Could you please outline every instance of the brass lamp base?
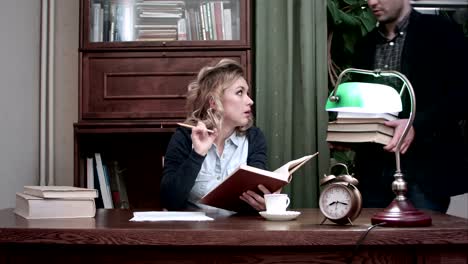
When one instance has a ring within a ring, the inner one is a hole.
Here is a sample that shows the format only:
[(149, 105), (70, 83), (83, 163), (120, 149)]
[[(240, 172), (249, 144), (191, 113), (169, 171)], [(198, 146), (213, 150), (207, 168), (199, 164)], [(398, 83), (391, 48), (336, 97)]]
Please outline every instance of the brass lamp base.
[(385, 222), (383, 226), (394, 227), (420, 227), (429, 226), (433, 223), (431, 217), (420, 211), (415, 208), (408, 199), (401, 201), (394, 199), (390, 205), (383, 211), (375, 214), (371, 219), (371, 222), (373, 225), (378, 224)]

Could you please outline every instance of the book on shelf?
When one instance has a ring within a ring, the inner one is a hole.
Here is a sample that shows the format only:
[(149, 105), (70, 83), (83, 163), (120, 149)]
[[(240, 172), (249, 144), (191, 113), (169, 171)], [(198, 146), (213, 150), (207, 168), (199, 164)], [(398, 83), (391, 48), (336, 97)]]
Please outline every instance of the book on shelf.
[(93, 162), (92, 161), (91, 167), (93, 171), (93, 183), (95, 187), (98, 191), (98, 197), (96, 198), (95, 199), (96, 208), (104, 208), (104, 204), (103, 200), (102, 193), (100, 190), (99, 178), (98, 176), (95, 158), (91, 158)]
[(86, 184), (87, 188), (93, 189), (95, 188), (94, 177), (94, 162), (92, 157), (87, 157), (86, 160)]
[(103, 17), (101, 15), (101, 4), (99, 3), (93, 3), (91, 9), (92, 20), (91, 21), (91, 34), (90, 38), (91, 42), (98, 42), (103, 40), (99, 37), (101, 37), (102, 27), (102, 21)]
[(96, 168), (99, 184), (99, 188), (105, 209), (114, 209), (113, 205), (110, 188), (110, 185), (108, 177), (106, 177), (104, 166), (101, 155), (100, 153), (95, 153), (95, 160)]
[(220, 40), (224, 40), (223, 25), (223, 14), (222, 16), (223, 10), (223, 2), (221, 1), (215, 1), (217, 2), (212, 2), (213, 15), (214, 19), (214, 25), (217, 38), (215, 39)]
[(216, 34), (215, 30), (213, 26), (213, 19), (212, 17), (213, 15), (211, 7), (211, 2), (208, 2), (203, 5), (205, 5), (205, 9), (207, 21), (208, 31), (210, 37), (208, 38), (211, 40), (216, 40)]
[(115, 208), (128, 209), (129, 207), (129, 203), (126, 189), (126, 185), (122, 173), (124, 170), (120, 168), (118, 162), (114, 160), (109, 163), (107, 167), (110, 180), (110, 184), (113, 202)]
[(59, 199), (51, 198), (44, 198), (30, 195), (23, 193), (16, 193), (16, 205), (14, 212), (18, 215), (28, 219), (37, 219), (60, 218), (87, 218), (95, 216), (96, 210), (94, 199), (90, 198)]
[(24, 186), (23, 191), (26, 194), (44, 198), (59, 198), (63, 199), (74, 198), (87, 198), (92, 199), (98, 197), (98, 193), (96, 189), (83, 188), (70, 186)]
[(185, 18), (180, 18), (178, 21), (177, 36), (177, 40), (187, 40), (187, 35), (186, 20)]
[(103, 12), (103, 26), (102, 28), (103, 36), (102, 40), (106, 42), (109, 41), (110, 41), (111, 25), (111, 3), (108, 1), (104, 1), (102, 6)]
[(224, 40), (233, 40), (232, 25), (232, 16), (231, 9), (224, 9), (223, 12), (223, 27), (224, 37), (223, 35)]
[(377, 143), (381, 144), (386, 145), (392, 140), (392, 136), (376, 131), (364, 132), (338, 132), (328, 131), (326, 141), (331, 142), (336, 142), (359, 143)]
[(345, 123), (329, 122), (328, 125), (327, 132), (372, 132), (376, 131), (390, 136), (393, 136), (394, 130), (394, 128), (385, 125), (380, 123)]
[(244, 206), (245, 203), (239, 198), (246, 190), (259, 191), (257, 186), (261, 184), (263, 185), (272, 192), (277, 190), (288, 184), (291, 180), (294, 172), (305, 164), (305, 163), (318, 154), (318, 152), (312, 155), (308, 155), (298, 159), (290, 161), (274, 171), (270, 171), (261, 169), (246, 165), (245, 164), (240, 166), (232, 173), (227, 177), (216, 187), (204, 196), (202, 198), (200, 202), (207, 205), (233, 211), (237, 211)]

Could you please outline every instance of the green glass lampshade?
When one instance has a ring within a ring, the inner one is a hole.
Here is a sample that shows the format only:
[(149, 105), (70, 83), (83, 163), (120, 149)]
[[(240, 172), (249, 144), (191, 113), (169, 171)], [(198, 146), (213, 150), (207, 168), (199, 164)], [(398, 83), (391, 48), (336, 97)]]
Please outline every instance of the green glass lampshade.
[(339, 98), (338, 101), (330, 100), (331, 95), (326, 102), (326, 111), (350, 112), (363, 113), (397, 113), (402, 111), (402, 102), (399, 93), (391, 86), (381, 84), (358, 82), (348, 82), (344, 83), (341, 83), (337, 88), (335, 96)]

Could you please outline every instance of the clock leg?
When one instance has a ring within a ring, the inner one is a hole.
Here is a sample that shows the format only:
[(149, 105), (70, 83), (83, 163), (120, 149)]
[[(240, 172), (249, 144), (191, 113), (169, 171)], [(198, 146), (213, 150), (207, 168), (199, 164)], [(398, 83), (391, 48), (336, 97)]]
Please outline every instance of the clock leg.
[(320, 224), (321, 226), (327, 219), (327, 217), (324, 217), (324, 218)]

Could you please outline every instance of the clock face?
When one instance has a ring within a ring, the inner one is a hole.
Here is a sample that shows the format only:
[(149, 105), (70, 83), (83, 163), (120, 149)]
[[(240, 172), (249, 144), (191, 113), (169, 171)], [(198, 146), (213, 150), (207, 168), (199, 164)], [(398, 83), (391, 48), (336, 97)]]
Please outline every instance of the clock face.
[(350, 212), (353, 206), (352, 195), (351, 191), (344, 185), (340, 184), (333, 184), (326, 187), (321, 193), (319, 202), (320, 208), (323, 214), (328, 218), (332, 220), (336, 220), (343, 219), (350, 217)]

